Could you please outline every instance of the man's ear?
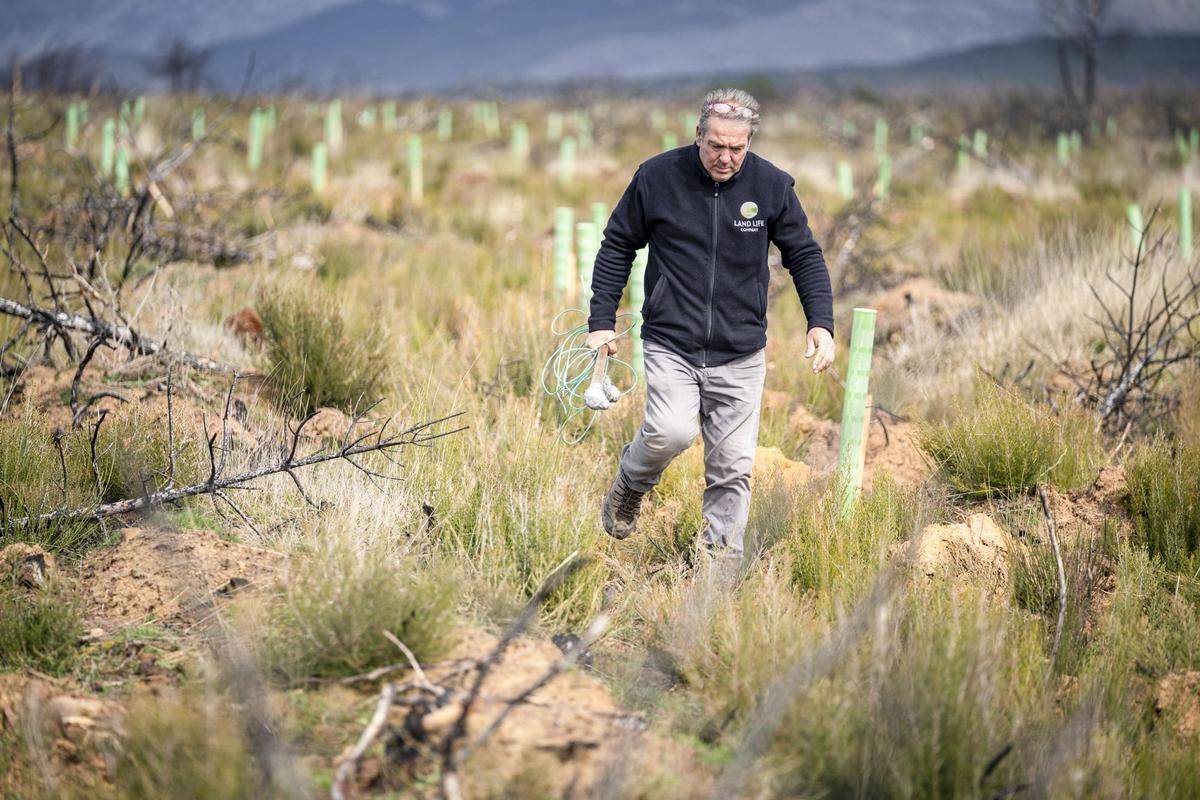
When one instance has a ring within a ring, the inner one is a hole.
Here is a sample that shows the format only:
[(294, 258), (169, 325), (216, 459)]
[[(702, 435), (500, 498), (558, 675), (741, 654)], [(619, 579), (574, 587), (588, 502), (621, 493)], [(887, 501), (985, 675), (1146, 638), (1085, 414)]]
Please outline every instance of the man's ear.
[(701, 129), (698, 124), (695, 129), (695, 142), (698, 147), (701, 143), (702, 139), (702, 134)]

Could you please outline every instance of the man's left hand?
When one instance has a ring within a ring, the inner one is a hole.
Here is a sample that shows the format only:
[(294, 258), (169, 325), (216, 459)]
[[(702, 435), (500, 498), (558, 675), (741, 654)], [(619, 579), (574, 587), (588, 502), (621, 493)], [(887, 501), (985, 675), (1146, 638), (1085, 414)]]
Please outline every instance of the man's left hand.
[(804, 356), (807, 359), (811, 359), (815, 356), (812, 367), (814, 373), (820, 373), (833, 364), (835, 352), (835, 344), (831, 333), (824, 328), (816, 327), (809, 330), (807, 336), (808, 349)]

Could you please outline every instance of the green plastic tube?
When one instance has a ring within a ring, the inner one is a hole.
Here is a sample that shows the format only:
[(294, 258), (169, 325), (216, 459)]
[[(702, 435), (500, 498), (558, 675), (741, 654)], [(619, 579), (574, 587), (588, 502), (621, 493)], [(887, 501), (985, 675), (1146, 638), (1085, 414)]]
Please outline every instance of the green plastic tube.
[(114, 118), (106, 118), (103, 124), (102, 131), (101, 171), (104, 176), (108, 177), (112, 177), (114, 169), (115, 141), (116, 124)]
[(79, 111), (76, 103), (72, 103), (67, 106), (65, 121), (65, 147), (70, 150), (75, 148), (78, 139), (79, 125)]
[(570, 207), (556, 207), (554, 215), (554, 294), (557, 301), (562, 302), (571, 291), (574, 224), (574, 210)]
[(261, 110), (256, 108), (251, 113), (249, 120), (247, 147), (247, 166), (250, 171), (256, 171), (261, 166), (263, 150), (264, 122)]
[(325, 141), (331, 152), (336, 153), (341, 149), (343, 138), (343, 132), (341, 106), (341, 101), (336, 99), (331, 101), (328, 106), (325, 121)]
[(843, 515), (849, 512), (861, 487), (864, 461), (864, 443), (866, 434), (867, 402), (876, 316), (876, 310), (865, 308), (854, 308), (849, 357), (845, 385), (838, 466), (838, 476), (842, 483), (843, 496), (841, 506)]
[(852, 167), (848, 161), (843, 160), (838, 162), (837, 167), (837, 178), (839, 193), (843, 201), (847, 202), (853, 199), (854, 195), (853, 176)]
[(311, 157), (310, 182), (313, 193), (321, 194), (326, 187), (327, 177), (328, 145), (324, 141), (313, 144)]
[(413, 203), (420, 205), (423, 201), (423, 175), (422, 152), (422, 140), (419, 134), (414, 133), (409, 136), (408, 145), (408, 163), (409, 195)]
[(201, 106), (194, 109), (192, 117), (192, 137), (193, 141), (197, 141), (203, 138), (206, 132), (206, 126), (205, 111)]
[(519, 162), (525, 162), (528, 158), (530, 153), (529, 130), (527, 124), (522, 120), (517, 120), (513, 122), (511, 132), (511, 148), (513, 157)]
[(1135, 204), (1129, 204), (1127, 207), (1127, 222), (1130, 230), (1131, 244), (1134, 254), (1141, 254), (1145, 229), (1141, 210), (1139, 206)]
[(574, 178), (576, 154), (576, 143), (573, 137), (568, 136), (561, 139), (560, 148), (558, 169), (560, 182), (565, 185), (571, 183)]

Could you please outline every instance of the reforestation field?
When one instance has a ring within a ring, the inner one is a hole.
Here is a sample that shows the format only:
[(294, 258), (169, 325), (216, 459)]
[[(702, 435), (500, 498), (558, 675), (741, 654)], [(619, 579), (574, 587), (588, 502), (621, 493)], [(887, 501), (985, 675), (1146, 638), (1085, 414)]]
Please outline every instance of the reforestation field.
[[(599, 502), (641, 417), (643, 390), (620, 363), (610, 373), (626, 395), (574, 445), (580, 427), (543, 388), (543, 366), (572, 326), (594, 244), (585, 222), (605, 220), (640, 161), (692, 139), (699, 100), (579, 94), (544, 100), (47, 96), (15, 91), (0, 102), (5, 167), (0, 185), (0, 793), (3, 798), (561, 798), (1191, 798), (1200, 796), (1200, 267), (1191, 239), (1191, 206), (1200, 183), (1198, 95), (1112, 94), (1090, 122), (1075, 124), (1050, 96), (763, 93), (763, 127), (752, 149), (791, 173), (832, 272), (838, 323), (836, 368), (815, 377), (804, 359), (806, 319), (776, 253), (772, 266), (768, 368), (745, 566), (732, 586), (712, 579), (694, 553), (704, 479), (699, 446), (671, 465), (630, 540), (612, 541), (599, 526)], [(862, 492), (845, 512), (837, 464), (851, 311), (877, 309)]]

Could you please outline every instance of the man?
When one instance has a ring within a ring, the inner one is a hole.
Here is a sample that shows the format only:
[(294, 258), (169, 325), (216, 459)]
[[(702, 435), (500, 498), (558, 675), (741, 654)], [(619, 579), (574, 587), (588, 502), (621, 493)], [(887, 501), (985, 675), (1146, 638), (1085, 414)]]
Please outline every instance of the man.
[(755, 456), (765, 364), (769, 242), (779, 247), (808, 319), (807, 353), (815, 373), (825, 370), (834, 359), (832, 295), (828, 271), (788, 175), (748, 150), (759, 125), (758, 102), (743, 90), (726, 89), (709, 92), (703, 102), (694, 144), (663, 153), (641, 164), (609, 220), (594, 267), (587, 347), (615, 350), (615, 314), (637, 249), (650, 245), (645, 277), (646, 301), (642, 310), (647, 397), (644, 423), (632, 442), (624, 447), (616, 475), (600, 511), (605, 531), (621, 540), (634, 531), (643, 496), (657, 484), (666, 466), (690, 445), (698, 430), (703, 435), (705, 474), (701, 544), (707, 554), (741, 558), (750, 499), (750, 476)]

